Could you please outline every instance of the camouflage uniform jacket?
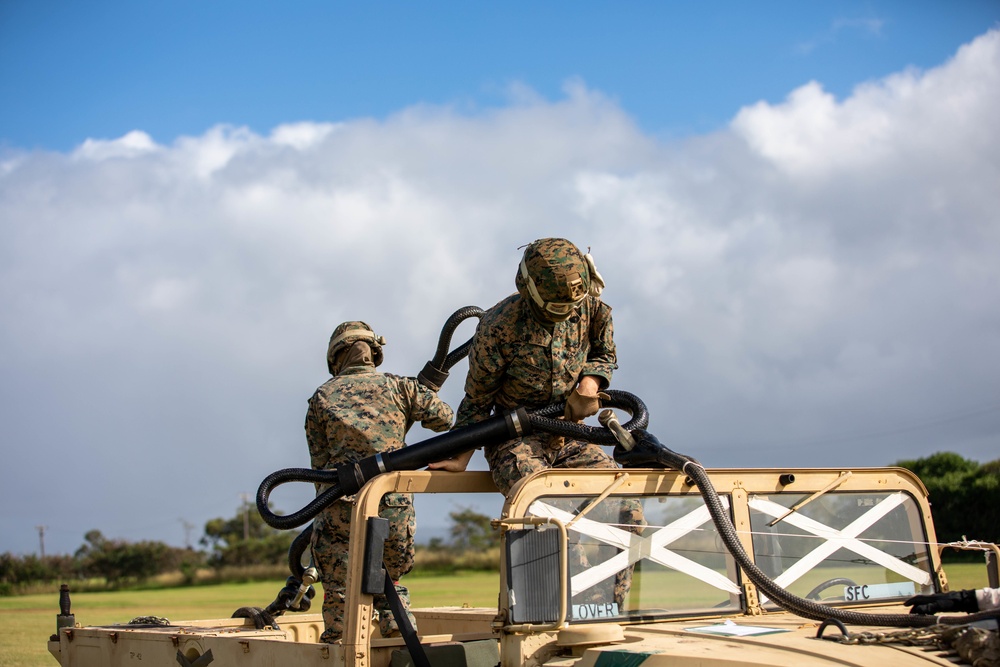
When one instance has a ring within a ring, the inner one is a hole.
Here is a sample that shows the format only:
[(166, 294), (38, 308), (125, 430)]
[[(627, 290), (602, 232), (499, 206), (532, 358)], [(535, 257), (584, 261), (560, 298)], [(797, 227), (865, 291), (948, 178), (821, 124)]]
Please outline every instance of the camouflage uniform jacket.
[(359, 460), (366, 457), (403, 448), (405, 433), (415, 421), (420, 421), (424, 427), (438, 432), (448, 430), (453, 416), (452, 409), (433, 392), (414, 379), (376, 371), (372, 365), (349, 366), (320, 387), (310, 399), (305, 426), (312, 467), (316, 469), (334, 469), (342, 462)]
[(551, 323), (551, 330), (537, 320), (519, 294), (514, 294), (487, 311), (480, 320), (469, 354), (469, 368), (465, 388), (465, 396), (458, 410), (456, 427), (479, 422), (491, 416), (494, 408), (511, 409), (521, 405), (530, 408), (542, 407), (565, 399), (583, 374), (602, 378), (602, 388), (607, 386), (617, 365), (610, 306), (595, 297), (587, 297), (569, 320)]

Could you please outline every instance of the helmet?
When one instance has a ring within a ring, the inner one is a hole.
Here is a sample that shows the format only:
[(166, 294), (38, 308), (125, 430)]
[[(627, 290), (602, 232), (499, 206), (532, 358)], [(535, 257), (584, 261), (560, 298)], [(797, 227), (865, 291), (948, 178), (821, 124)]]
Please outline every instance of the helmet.
[(568, 240), (556, 238), (546, 238), (531, 243), (525, 249), (515, 281), (519, 293), (534, 306), (539, 314), (550, 320), (559, 321), (567, 319), (588, 295), (598, 296), (603, 286), (603, 281), (594, 267), (592, 258), (580, 252), (578, 248)]
[(374, 366), (379, 366), (383, 360), (382, 346), (386, 343), (384, 337), (375, 335), (370, 326), (361, 321), (347, 321), (337, 326), (333, 332), (329, 343), (327, 355), (328, 370), (334, 375), (335, 358), (340, 351), (349, 347), (354, 343), (360, 341), (368, 343), (372, 350)]

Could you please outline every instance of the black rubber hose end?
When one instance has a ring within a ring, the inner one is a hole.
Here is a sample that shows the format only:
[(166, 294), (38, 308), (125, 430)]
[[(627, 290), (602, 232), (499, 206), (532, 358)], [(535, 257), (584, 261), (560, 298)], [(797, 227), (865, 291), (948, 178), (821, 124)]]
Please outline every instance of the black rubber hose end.
[(432, 361), (428, 361), (420, 372), (417, 377), (418, 381), (435, 392), (439, 391), (448, 377), (450, 373), (435, 366)]

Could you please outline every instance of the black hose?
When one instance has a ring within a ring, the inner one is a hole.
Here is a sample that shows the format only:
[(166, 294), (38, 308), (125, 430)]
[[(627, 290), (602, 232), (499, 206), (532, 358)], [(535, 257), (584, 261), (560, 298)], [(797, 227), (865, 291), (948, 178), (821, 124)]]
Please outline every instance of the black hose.
[[(527, 412), (523, 408), (465, 427), (456, 429), (400, 449), (367, 457), (356, 462), (344, 462), (334, 470), (319, 470), (300, 468), (292, 468), (276, 471), (264, 479), (258, 488), (256, 503), (261, 517), (269, 526), (284, 530), (295, 528), (309, 521), (338, 499), (355, 493), (366, 483), (379, 474), (404, 470), (417, 470), (433, 462), (447, 459), (475, 448), (497, 444), (530, 433), (532, 428)], [(278, 485), (294, 481), (325, 484), (329, 487), (300, 510), (288, 515), (277, 515), (268, 508), (270, 494)]]
[[(338, 470), (316, 470), (309, 468), (289, 468), (277, 471), (266, 477), (259, 486), (256, 498), (256, 504), (261, 517), (269, 526), (283, 530), (295, 528), (309, 521), (325, 508), (345, 495), (341, 490), (338, 483)], [(299, 511), (289, 515), (275, 515), (268, 506), (269, 496), (276, 486), (293, 481), (318, 483), (330, 486)]]
[(255, 629), (260, 630), (269, 625), (276, 630), (280, 629), (275, 619), (267, 610), (256, 607), (241, 607), (234, 612), (231, 618), (247, 618), (253, 621)]
[(313, 529), (312, 523), (297, 535), (290, 546), (288, 554), (288, 562), (291, 573), (300, 581), (302, 580), (305, 572), (305, 567), (301, 564), (302, 556), (310, 546)]
[(454, 351), (448, 352), (452, 336), (460, 323), (471, 317), (481, 318), (485, 311), (477, 306), (467, 306), (458, 310), (450, 316), (446, 322), (439, 339), (439, 345), (434, 360), (435, 365), (448, 371), (456, 363), (467, 354), (472, 338)]
[[(553, 415), (562, 416), (565, 404), (561, 402), (530, 411), (528, 417), (535, 431), (542, 431), (572, 439), (588, 441), (596, 444), (613, 446), (619, 443), (612, 432), (606, 428), (557, 419)], [(630, 413), (631, 419), (622, 427), (628, 431), (647, 428), (649, 415), (646, 405), (636, 395), (620, 390), (607, 390), (603, 392), (610, 396), (610, 400), (602, 402), (602, 407), (620, 408)]]
[(626, 452), (621, 448), (616, 448), (616, 460), (639, 465), (648, 465), (654, 463), (666, 468), (679, 470), (692, 478), (697, 485), (720, 535), (728, 550), (753, 584), (769, 598), (782, 608), (799, 616), (819, 621), (835, 619), (847, 624), (898, 627), (925, 627), (939, 623), (952, 624), (965, 622), (964, 617), (953, 617), (941, 618), (908, 614), (873, 614), (835, 608), (795, 596), (779, 586), (758, 568), (743, 548), (736, 531), (726, 512), (708, 475), (702, 466), (691, 458), (672, 451), (647, 432), (641, 430), (632, 433), (637, 443), (631, 452)]
[[(536, 430), (607, 445), (615, 444), (614, 436), (606, 429), (550, 418), (550, 414), (562, 414), (562, 403), (538, 409), (530, 414), (522, 408), (466, 427), (462, 427), (397, 450), (368, 457), (356, 462), (344, 462), (334, 470), (292, 468), (276, 471), (264, 479), (258, 489), (256, 500), (258, 511), (267, 525), (284, 530), (295, 528), (309, 521), (338, 499), (355, 493), (366, 483), (379, 474), (395, 471), (420, 469), (433, 462), (447, 459), (476, 448), (498, 444), (517, 437), (522, 437)], [(329, 487), (299, 511), (286, 515), (277, 515), (269, 509), (269, 497), (274, 488), (289, 482), (308, 482), (324, 484)], [(623, 427), (627, 430), (643, 428), (648, 422), (648, 409), (637, 396), (623, 391), (609, 390), (610, 400), (604, 402), (606, 406), (623, 409), (633, 416)]]
[[(295, 528), (314, 518), (323, 509), (342, 497), (355, 493), (366, 483), (379, 474), (401, 470), (416, 470), (436, 461), (447, 459), (475, 448), (488, 446), (526, 435), (536, 430), (604, 445), (615, 445), (615, 459), (627, 467), (660, 467), (679, 470), (689, 476), (698, 487), (724, 544), (753, 584), (780, 607), (802, 617), (820, 621), (834, 620), (850, 624), (898, 627), (925, 627), (939, 623), (954, 624), (966, 622), (966, 617), (939, 617), (908, 614), (871, 614), (835, 608), (795, 596), (776, 584), (747, 555), (704, 467), (694, 459), (670, 450), (644, 429), (648, 424), (648, 409), (636, 395), (618, 390), (607, 390), (611, 400), (604, 402), (605, 406), (627, 410), (633, 417), (623, 426), (636, 440), (636, 446), (630, 452), (623, 449), (609, 430), (553, 418), (563, 412), (565, 403), (557, 403), (528, 412), (522, 408), (467, 427), (460, 428), (402, 449), (343, 464), (335, 470), (319, 470), (295, 468), (279, 470), (265, 478), (257, 491), (257, 508), (266, 524), (279, 529)], [(328, 485), (327, 489), (299, 511), (285, 516), (274, 515), (268, 507), (269, 494), (278, 486), (291, 481), (311, 482)], [(289, 554), (292, 573), (301, 575), (301, 550), (294, 556), (296, 543), (308, 544), (311, 525), (297, 537)]]
[(448, 377), (451, 367), (467, 355), (472, 342), (471, 338), (449, 354), (449, 349), (454, 332), (464, 320), (473, 317), (481, 318), (484, 312), (481, 308), (474, 306), (467, 306), (458, 310), (447, 319), (439, 337), (438, 345), (434, 358), (428, 362), (417, 376), (417, 380), (437, 393)]
[(450, 370), (456, 363), (467, 356), (472, 345), (473, 339), (471, 338), (450, 353), (446, 358), (442, 367), (446, 370)]

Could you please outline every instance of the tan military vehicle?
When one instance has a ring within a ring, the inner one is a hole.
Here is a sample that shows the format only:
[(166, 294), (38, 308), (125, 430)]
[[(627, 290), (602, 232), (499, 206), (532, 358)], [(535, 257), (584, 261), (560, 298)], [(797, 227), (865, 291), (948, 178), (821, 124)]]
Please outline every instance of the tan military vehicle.
[[(902, 601), (915, 593), (948, 590), (924, 487), (910, 472), (900, 469), (708, 470), (708, 476), (746, 554), (779, 588), (826, 611), (806, 617), (783, 609), (748, 577), (747, 569), (729, 552), (692, 477), (678, 470), (637, 468), (617, 470), (550, 470), (526, 479), (512, 492), (495, 524), (504, 537), (497, 608), (446, 607), (414, 610), (421, 643), (431, 665), (588, 667), (773, 665), (783, 667), (821, 665), (897, 667), (957, 664), (956, 648), (942, 648), (945, 635), (969, 626), (888, 627), (863, 620), (909, 618)], [(276, 618), (276, 626), (257, 628), (251, 619), (189, 620), (158, 626), (143, 619), (107, 627), (65, 626), (49, 642), (49, 651), (63, 667), (182, 665), (260, 667), (277, 665), (383, 667), (413, 664), (402, 638), (381, 639), (371, 617), (373, 596), (365, 592), (366, 530), (352, 534), (348, 608), (357, 610), (348, 618), (344, 642), (330, 646), (316, 642), (323, 629), (322, 615), (287, 613)], [(359, 493), (353, 521), (361, 527), (377, 516), (378, 499), (387, 492), (440, 493), (497, 493), (488, 473), (394, 472), (375, 476)], [(996, 586), (997, 546), (968, 544), (986, 553), (991, 584)], [(863, 624), (831, 622), (817, 638), (827, 612), (830, 619), (854, 613)], [(626, 595), (615, 592), (616, 575), (631, 583)], [(640, 506), (642, 522), (620, 517), (633, 517)]]
[[(290, 556), (291, 581), (270, 606), (237, 610), (238, 618), (170, 622), (147, 616), (98, 628), (75, 623), (67, 596), (61, 598), (56, 632), (48, 649), (63, 667), (135, 667), (153, 665), (233, 667), (298, 666), (388, 667), (461, 665), (467, 667), (665, 667), (814, 666), (923, 667), (965, 662), (1000, 666), (996, 614), (982, 613), (936, 617), (910, 614), (903, 601), (915, 595), (949, 591), (924, 485), (906, 469), (706, 469), (694, 459), (668, 449), (646, 430), (649, 415), (638, 397), (609, 389), (605, 407), (625, 410), (632, 418), (622, 426), (611, 408), (602, 413), (599, 427), (561, 421), (562, 404), (527, 412), (523, 408), (401, 449), (341, 465), (334, 471), (291, 469), (275, 472), (260, 484), (256, 506), (266, 522), (281, 530), (303, 526), (332, 501), (355, 493), (346, 625), (340, 644), (319, 643), (324, 621), (303, 602), (316, 576), (307, 563), (308, 528), (295, 539)], [(378, 517), (378, 503), (385, 493), (498, 494), (489, 473), (419, 472), (429, 463), (537, 430), (612, 446), (621, 470), (550, 470), (522, 479), (512, 490), (494, 524), (502, 539), (497, 607), (412, 609), (420, 632), (399, 638), (381, 638), (372, 617), (372, 596), (385, 586), (380, 546), (385, 524)], [(449, 354), (450, 335), (461, 320), (481, 316), (483, 310), (470, 306), (456, 312), (445, 325), (436, 355), (417, 378), (437, 391), (452, 365), (467, 354), (469, 342)], [(325, 489), (303, 509), (283, 517), (272, 514), (267, 503), (271, 489), (290, 480), (315, 484)], [(998, 548), (993, 544), (963, 543), (952, 547), (979, 550), (986, 556), (985, 584), (998, 588)]]

